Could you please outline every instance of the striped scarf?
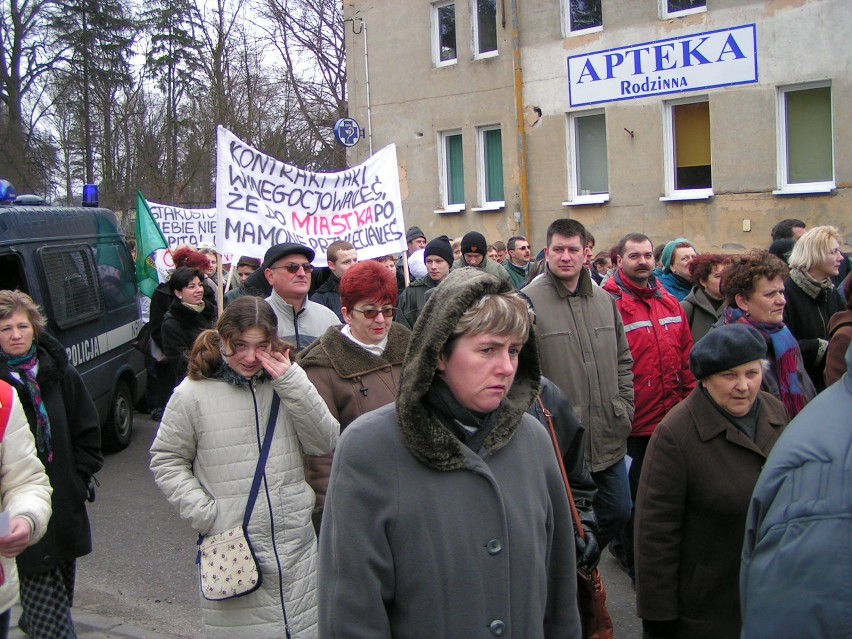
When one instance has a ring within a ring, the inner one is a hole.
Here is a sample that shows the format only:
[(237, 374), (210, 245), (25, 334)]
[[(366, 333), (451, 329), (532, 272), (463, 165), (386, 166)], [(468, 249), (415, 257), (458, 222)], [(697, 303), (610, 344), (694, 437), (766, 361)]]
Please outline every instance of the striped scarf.
[(51, 445), (51, 428), (49, 418), (43, 400), (40, 388), (36, 378), (38, 363), (36, 345), (34, 341), (27, 354), (17, 357), (11, 357), (7, 354), (0, 352), (0, 358), (12, 369), (20, 374), (26, 386), (35, 409), (36, 417), (36, 441), (38, 449), (40, 455), (45, 455), (48, 462), (53, 462), (53, 453)]
[(743, 323), (752, 326), (762, 334), (774, 356), (770, 361), (778, 379), (780, 398), (786, 409), (791, 419), (803, 409), (806, 403), (806, 399), (800, 382), (798, 369), (799, 353), (798, 342), (784, 323), (770, 324), (754, 321), (745, 313), (741, 309), (728, 307), (724, 312), (724, 320), (726, 324), (737, 323)]

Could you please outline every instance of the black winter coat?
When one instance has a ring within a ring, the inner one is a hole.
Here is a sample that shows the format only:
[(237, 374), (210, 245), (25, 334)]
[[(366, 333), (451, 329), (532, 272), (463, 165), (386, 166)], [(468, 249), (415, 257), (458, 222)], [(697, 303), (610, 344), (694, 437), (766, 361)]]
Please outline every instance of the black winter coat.
[[(88, 480), (104, 465), (100, 447), (100, 426), (97, 410), (78, 372), (69, 364), (65, 350), (55, 338), (43, 332), (37, 346), (39, 365), (37, 379), (50, 422), (53, 460), (49, 462), (45, 453), (38, 452), (38, 457), (44, 466), (52, 487), (52, 516), (44, 536), (41, 541), (25, 550), (17, 559), (18, 571), (25, 576), (33, 576), (55, 568), (58, 563), (72, 560), (90, 553), (92, 549), (91, 531), (85, 505)], [(0, 365), (0, 378), (15, 387), (34, 437), (36, 432), (35, 408), (25, 384), (12, 376), (10, 368), (3, 361)]]
[(332, 273), (326, 281), (310, 296), (310, 300), (326, 307), (333, 311), (337, 316), (341, 323), (345, 322), (342, 313), (342, 305), (339, 290), (340, 278), (336, 275)]
[(161, 330), (164, 354), (168, 357), (175, 376), (175, 387), (186, 376), (188, 365), (188, 356), (196, 339), (201, 332), (212, 327), (215, 321), (215, 308), (209, 300), (204, 299), (204, 308), (200, 313), (186, 307), (178, 298), (173, 297), (173, 301), (164, 317)]
[(827, 350), (819, 354), (819, 339), (828, 340), (828, 324), (833, 314), (844, 309), (843, 301), (836, 289), (821, 290), (816, 299), (812, 298), (789, 277), (785, 282), (785, 294), (787, 301), (784, 311), (784, 322), (798, 341), (806, 371), (818, 392), (825, 390), (824, 373)]

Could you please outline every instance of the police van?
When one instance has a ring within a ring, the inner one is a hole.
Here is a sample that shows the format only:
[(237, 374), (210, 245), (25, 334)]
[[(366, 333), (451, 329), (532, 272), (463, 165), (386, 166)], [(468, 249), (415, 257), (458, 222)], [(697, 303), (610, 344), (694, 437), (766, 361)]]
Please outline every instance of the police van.
[(64, 345), (70, 362), (80, 373), (98, 409), (102, 432), (102, 446), (105, 451), (120, 451), (129, 444), (133, 425), (133, 407), (144, 393), (146, 384), (144, 357), (133, 345), (141, 327), (136, 299), (135, 267), (114, 213), (108, 209), (95, 207), (59, 207), (13, 203), (0, 205), (0, 289), (20, 289), (41, 305), (48, 320), (48, 331)]

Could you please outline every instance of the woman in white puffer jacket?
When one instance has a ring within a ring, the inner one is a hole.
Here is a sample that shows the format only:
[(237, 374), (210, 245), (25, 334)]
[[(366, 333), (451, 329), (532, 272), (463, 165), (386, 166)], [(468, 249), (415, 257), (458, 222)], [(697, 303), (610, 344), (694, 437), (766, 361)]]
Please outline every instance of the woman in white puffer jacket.
[(281, 402), (264, 478), (247, 530), (263, 578), (259, 589), (236, 598), (214, 601), (201, 598), (204, 637), (317, 638), (317, 546), (311, 518), (315, 497), (304, 476), (303, 454), (318, 455), (333, 451), (339, 434), (339, 425), (302, 369), (290, 361), (291, 348), (278, 337), (276, 315), (262, 298), (245, 296), (229, 304), (213, 330), (203, 332), (197, 339), (190, 356), (188, 376), (173, 392), (151, 449), (151, 465), (156, 482), (168, 499), (202, 537), (222, 532), (241, 525), (275, 392)]
[(0, 381), (0, 510), (8, 512), (10, 520), (10, 533), (0, 537), (0, 565), (3, 569), (0, 578), (0, 638), (5, 639), (8, 633), (10, 609), (18, 599), (18, 583), (15, 557), (29, 546), (39, 541), (46, 530), (51, 514), (51, 487), (43, 466), (36, 455), (35, 443), (22, 407), (14, 389), (5, 382)]

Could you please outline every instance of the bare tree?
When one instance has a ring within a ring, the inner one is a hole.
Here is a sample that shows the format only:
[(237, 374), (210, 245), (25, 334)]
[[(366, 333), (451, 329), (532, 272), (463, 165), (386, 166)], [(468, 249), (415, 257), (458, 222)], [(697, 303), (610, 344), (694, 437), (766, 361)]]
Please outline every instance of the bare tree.
[(39, 135), (37, 127), (41, 114), (40, 102), (43, 76), (55, 69), (56, 55), (52, 53), (46, 27), (52, 7), (52, 0), (9, 0), (0, 5), (0, 100), (2, 107), (0, 114), (0, 174), (12, 181), (21, 192), (47, 193), (48, 189), (49, 173), (56, 159), (44, 165), (44, 153), (49, 146), (49, 135)]
[(287, 79), (293, 88), (293, 96), (301, 115), (300, 125), (304, 126), (309, 134), (313, 151), (310, 163), (301, 166), (315, 170), (338, 170), (346, 167), (345, 149), (335, 143), (332, 132), (336, 120), (347, 115), (344, 28), (341, 0), (259, 0), (258, 12), (268, 20), (257, 24), (258, 28), (263, 29), (281, 56)]

